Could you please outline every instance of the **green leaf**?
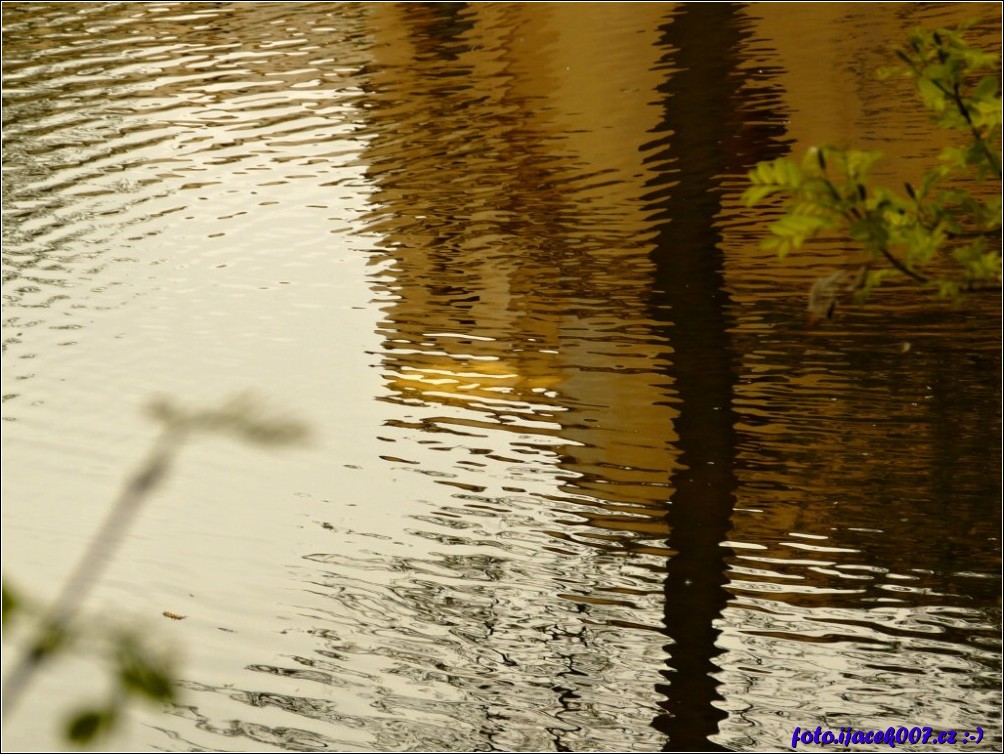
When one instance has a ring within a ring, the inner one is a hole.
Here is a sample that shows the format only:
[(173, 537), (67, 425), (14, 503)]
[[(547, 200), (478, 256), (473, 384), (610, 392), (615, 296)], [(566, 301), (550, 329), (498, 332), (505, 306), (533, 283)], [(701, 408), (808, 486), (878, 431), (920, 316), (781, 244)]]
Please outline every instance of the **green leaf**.
[(5, 629), (8, 625), (8, 621), (18, 612), (24, 608), (23, 602), (17, 592), (11, 588), (8, 582), (4, 581), (2, 584), (2, 618), (0, 621)]
[(136, 641), (130, 637), (125, 637), (121, 642), (118, 650), (119, 680), (122, 687), (129, 693), (147, 698), (153, 701), (172, 701), (174, 697), (174, 687), (170, 670), (165, 661), (147, 656)]
[(988, 100), (995, 99), (999, 102), (1000, 92), (1000, 84), (997, 76), (985, 76), (979, 82), (975, 88), (971, 96), (973, 100)]
[(822, 217), (807, 215), (789, 215), (771, 225), (772, 231), (777, 235), (794, 239), (799, 238), (803, 239), (807, 238), (826, 225), (825, 221)]
[(770, 225), (770, 230), (778, 240), (766, 248), (775, 248), (783, 258), (790, 250), (798, 248), (810, 237), (829, 225), (829, 220), (825, 217), (806, 215), (793, 215), (789, 214)]
[(65, 627), (59, 624), (50, 623), (39, 629), (39, 633), (30, 651), (31, 657), (34, 662), (38, 662), (57, 652), (64, 647), (70, 637)]
[(946, 147), (941, 152), (938, 158), (949, 166), (957, 168), (963, 168), (967, 163), (967, 150), (957, 147)]
[(956, 281), (946, 280), (939, 280), (937, 283), (938, 290), (937, 294), (939, 298), (955, 298), (959, 295), (960, 289), (959, 285)]
[(846, 171), (849, 177), (854, 178), (858, 178), (864, 176), (875, 162), (883, 156), (883, 152), (878, 151), (847, 150), (846, 155)]
[(114, 728), (117, 717), (117, 711), (113, 708), (104, 708), (81, 711), (70, 718), (66, 728), (66, 738), (72, 742), (82, 745), (91, 743)]
[(759, 163), (748, 175), (750, 181), (755, 185), (768, 185), (791, 188), (797, 187), (801, 183), (802, 175), (797, 165), (788, 158), (779, 158), (773, 161)]
[(761, 242), (761, 246), (764, 250), (776, 252), (780, 258), (785, 258), (792, 248), (790, 242), (777, 236), (766, 236)]
[(742, 195), (741, 200), (746, 207), (751, 207), (759, 203), (765, 198), (782, 190), (782, 187), (774, 185), (757, 185), (746, 189)]

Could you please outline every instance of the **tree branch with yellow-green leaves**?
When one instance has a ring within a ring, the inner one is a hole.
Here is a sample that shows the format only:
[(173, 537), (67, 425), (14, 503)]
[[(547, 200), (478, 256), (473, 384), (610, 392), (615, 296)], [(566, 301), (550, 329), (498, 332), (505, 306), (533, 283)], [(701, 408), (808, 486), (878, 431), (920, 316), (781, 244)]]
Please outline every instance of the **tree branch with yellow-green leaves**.
[(849, 295), (862, 299), (889, 277), (902, 276), (943, 296), (1001, 289), (1001, 94), (998, 76), (999, 56), (967, 45), (961, 35), (968, 24), (956, 30), (912, 31), (905, 49), (896, 52), (903, 65), (878, 72), (880, 77), (905, 76), (913, 80), (922, 101), (940, 127), (961, 132), (967, 143), (941, 151), (938, 164), (926, 171), (919, 185), (904, 184), (905, 194), (873, 182), (868, 172), (883, 153), (830, 146), (813, 147), (800, 161), (782, 158), (758, 164), (749, 174), (750, 185), (741, 198), (751, 207), (776, 194), (784, 198), (785, 214), (769, 226), (770, 234), (762, 243), (783, 257), (812, 239), (826, 235), (849, 238), (863, 254), (852, 270), (842, 270), (817, 280), (808, 299), (812, 317), (830, 317), (839, 299)]

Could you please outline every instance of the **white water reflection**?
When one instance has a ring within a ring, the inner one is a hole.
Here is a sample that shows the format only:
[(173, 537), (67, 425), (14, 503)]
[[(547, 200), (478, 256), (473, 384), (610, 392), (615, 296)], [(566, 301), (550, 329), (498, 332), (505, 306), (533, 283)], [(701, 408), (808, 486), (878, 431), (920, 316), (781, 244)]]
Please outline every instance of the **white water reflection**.
[[(928, 726), (936, 730), (956, 730), (960, 745), (965, 731), (976, 735), (977, 726), (984, 729), (984, 745), (998, 734), (1000, 718), (986, 713), (999, 697), (999, 616), (997, 612), (932, 607), (917, 609), (882, 607), (865, 610), (783, 607), (768, 598), (744, 598), (739, 606), (729, 609), (721, 641), (726, 650), (722, 682), (746, 690), (729, 699), (730, 714), (722, 728), (721, 741), (736, 750), (788, 748), (795, 727), (814, 729), (817, 723), (836, 732), (845, 726), (860, 730), (884, 730), (890, 726)], [(819, 694), (819, 689), (828, 685), (835, 674), (844, 679), (839, 697)], [(740, 702), (743, 697), (773, 699), (770, 711)], [(897, 744), (896, 750), (924, 751), (925, 745)], [(976, 647), (961, 648), (957, 640), (964, 634)]]

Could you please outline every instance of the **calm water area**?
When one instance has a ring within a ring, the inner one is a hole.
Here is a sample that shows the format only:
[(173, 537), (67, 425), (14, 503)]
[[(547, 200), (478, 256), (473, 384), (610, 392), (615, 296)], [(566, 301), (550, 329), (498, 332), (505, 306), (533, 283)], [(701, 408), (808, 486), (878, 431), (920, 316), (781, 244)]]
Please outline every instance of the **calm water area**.
[[(832, 238), (784, 261), (759, 246), (777, 205), (748, 209), (738, 200), (752, 165), (827, 142), (885, 151), (876, 176), (898, 187), (933, 164), (947, 137), (929, 123), (908, 81), (875, 79), (913, 26), (939, 27), (982, 16), (971, 40), (1000, 47), (1000, 3), (133, 3), (3, 3), (3, 576), (43, 600), (55, 595), (158, 430), (142, 410), (155, 396), (206, 406), (246, 390), (313, 429), (310, 445), (267, 451), (211, 436), (187, 444), (171, 477), (143, 510), (84, 608), (88, 621), (124, 620), (177, 654), (182, 697), (173, 708), (136, 708), (106, 748), (151, 751), (629, 751), (790, 749), (793, 730), (927, 726), (984, 736), (960, 750), (1001, 750), (1001, 325), (999, 296), (946, 304), (901, 284), (818, 325), (805, 317), (811, 282), (848, 261), (847, 243)], [(101, 663), (82, 655), (46, 668), (4, 729), (4, 750), (62, 748), (55, 725), (70, 709), (106, 691)]]

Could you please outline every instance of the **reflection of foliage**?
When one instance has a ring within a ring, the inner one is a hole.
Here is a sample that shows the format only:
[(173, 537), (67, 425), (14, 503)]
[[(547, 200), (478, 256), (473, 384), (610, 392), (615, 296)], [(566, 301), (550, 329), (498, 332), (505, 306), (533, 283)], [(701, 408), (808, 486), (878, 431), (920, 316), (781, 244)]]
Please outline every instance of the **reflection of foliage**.
[[(880, 77), (899, 75), (913, 79), (923, 103), (939, 126), (962, 133), (967, 144), (942, 150), (939, 165), (927, 171), (918, 186), (905, 185), (905, 196), (885, 186), (872, 185), (867, 173), (882, 153), (827, 146), (810, 149), (800, 162), (786, 158), (758, 164), (749, 174), (751, 184), (742, 197), (749, 207), (776, 193), (786, 197), (786, 214), (771, 225), (764, 247), (776, 250), (782, 257), (808, 240), (830, 231), (845, 233), (865, 251), (864, 260), (853, 270), (842, 270), (817, 281), (810, 296), (810, 312), (815, 316), (830, 316), (840, 296), (851, 292), (861, 299), (888, 276), (904, 276), (945, 296), (976, 290), (1000, 290), (1001, 274), (1000, 234), (1001, 230), (1001, 93), (997, 75), (999, 56), (967, 45), (958, 30), (912, 31), (906, 49), (898, 52), (901, 66), (879, 72)], [(953, 272), (929, 271), (950, 251), (956, 265)], [(997, 184), (994, 189), (981, 187), (988, 178)]]
[(180, 449), (193, 434), (220, 433), (254, 444), (272, 446), (293, 443), (306, 438), (306, 429), (298, 422), (268, 415), (248, 397), (237, 397), (216, 408), (191, 410), (181, 408), (161, 399), (150, 406), (151, 416), (162, 424), (162, 431), (148, 456), (127, 483), (83, 557), (50, 609), (44, 612), (5, 582), (3, 586), (3, 622), (6, 629), (14, 618), (35, 618), (33, 632), (3, 683), (3, 714), (5, 718), (13, 711), (36, 672), (51, 659), (73, 647), (102, 658), (112, 673), (112, 691), (105, 704), (86, 708), (71, 717), (66, 728), (67, 739), (84, 744), (114, 729), (126, 704), (134, 698), (158, 702), (175, 701), (175, 685), (169, 657), (151, 648), (136, 631), (102, 623), (86, 624), (76, 618), (82, 602), (101, 574), (141, 505), (166, 477)]

